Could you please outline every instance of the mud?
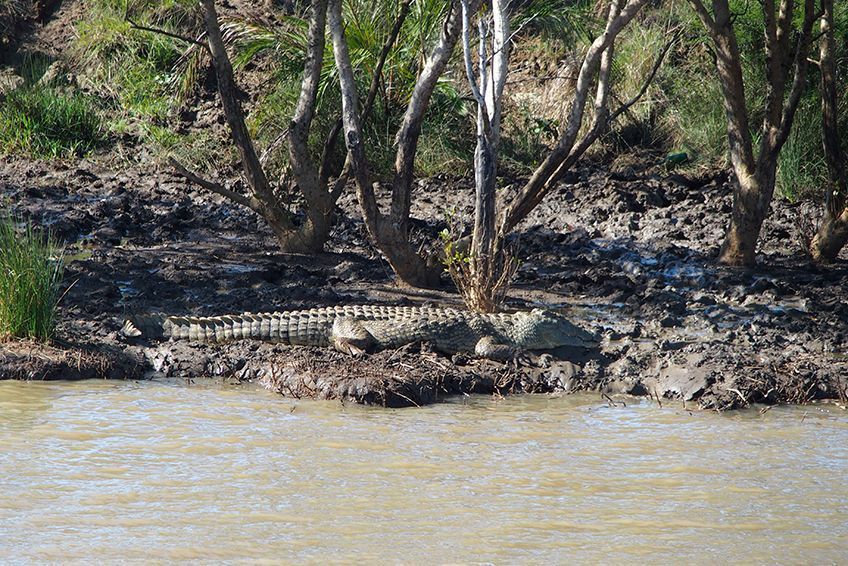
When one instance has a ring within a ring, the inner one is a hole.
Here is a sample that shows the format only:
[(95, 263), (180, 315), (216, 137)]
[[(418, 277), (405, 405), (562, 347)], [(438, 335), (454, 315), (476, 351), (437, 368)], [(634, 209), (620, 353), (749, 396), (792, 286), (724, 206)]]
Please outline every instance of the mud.
[(90, 347), (58, 343), (48, 344), (26, 340), (8, 340), (0, 345), (0, 371), (3, 379), (34, 380), (122, 379), (138, 379), (143, 377), (144, 367), (142, 360), (123, 350), (107, 344), (98, 344)]
[[(451, 359), (413, 347), (354, 360), (331, 351), (247, 342), (225, 345), (130, 342), (117, 333), (127, 313), (156, 312), (197, 315), (304, 308), (345, 303), (460, 304), (448, 281), (443, 291), (417, 291), (398, 286), (383, 258), (368, 244), (352, 193), (340, 199), (339, 220), (325, 253), (314, 257), (280, 254), (270, 233), (256, 216), (152, 166), (129, 166), (120, 170), (95, 159), (63, 165), (18, 159), (0, 164), (0, 193), (13, 210), (52, 230), (67, 246), (67, 290), (60, 305), (59, 338), (89, 351), (110, 351), (114, 357), (136, 361), (147, 375), (212, 376), (260, 380), (285, 395), (348, 399), (388, 406), (421, 405), (450, 394), (594, 390), (610, 394), (643, 394), (662, 400), (676, 399), (694, 407), (725, 409), (756, 403), (793, 403), (845, 398), (846, 276), (845, 262), (824, 268), (809, 263), (798, 244), (810, 210), (778, 200), (765, 229), (757, 270), (722, 269), (713, 262), (731, 198), (726, 174), (696, 179), (665, 175), (628, 177), (596, 165), (581, 170), (556, 190), (518, 230), (514, 239), (522, 261), (508, 307), (525, 308), (542, 305), (565, 310), (577, 323), (602, 335), (602, 348), (591, 356), (560, 355), (551, 367), (519, 367), (478, 360)], [(438, 178), (419, 181), (414, 210), (418, 234), (433, 240), (447, 209), (470, 219), (471, 182), (467, 179)], [(37, 378), (41, 373), (12, 370), (6, 365), (3, 376)]]
[[(506, 306), (516, 309), (543, 306), (562, 309), (578, 323), (604, 338), (597, 353), (558, 352), (549, 367), (526, 367), (442, 356), (416, 346), (354, 360), (331, 351), (247, 342), (224, 345), (148, 344), (125, 340), (118, 332), (126, 314), (153, 312), (199, 315), (292, 309), (348, 303), (429, 304), (457, 306), (461, 301), (447, 280), (442, 291), (420, 291), (399, 287), (379, 253), (369, 244), (352, 190), (339, 199), (336, 224), (325, 253), (311, 256), (280, 254), (269, 231), (256, 215), (193, 186), (158, 166), (130, 138), (94, 158), (62, 163), (0, 157), (0, 195), (12, 211), (48, 228), (67, 245), (66, 292), (61, 300), (57, 344), (50, 346), (13, 342), (0, 345), (0, 377), (23, 379), (176, 375), (191, 379), (206, 376), (259, 380), (285, 395), (346, 399), (389, 406), (420, 405), (457, 393), (564, 392), (589, 389), (603, 393), (650, 395), (662, 403), (673, 399), (688, 406), (722, 410), (757, 403), (801, 403), (825, 399), (846, 401), (848, 274), (844, 258), (828, 268), (816, 266), (801, 251), (816, 222), (816, 206), (776, 200), (763, 231), (757, 270), (719, 268), (713, 261), (731, 209), (731, 189), (726, 171), (685, 175), (666, 170), (656, 156), (638, 155), (608, 163), (587, 163), (567, 178), (516, 231), (513, 241), (522, 263)], [(437, 177), (418, 181), (413, 199), (414, 233), (425, 248), (435, 248), (447, 213), (470, 224), (473, 193), (471, 178)], [(32, 27), (2, 55), (11, 64), (26, 49), (54, 55), (63, 52), (72, 34), (65, 33), (82, 7), (77, 2), (49, 3), (47, 24)], [(210, 90), (181, 123), (184, 127), (213, 127), (224, 137), (222, 118)], [(230, 165), (220, 162), (222, 181), (237, 190), (240, 184)], [(521, 181), (504, 179), (504, 199)]]

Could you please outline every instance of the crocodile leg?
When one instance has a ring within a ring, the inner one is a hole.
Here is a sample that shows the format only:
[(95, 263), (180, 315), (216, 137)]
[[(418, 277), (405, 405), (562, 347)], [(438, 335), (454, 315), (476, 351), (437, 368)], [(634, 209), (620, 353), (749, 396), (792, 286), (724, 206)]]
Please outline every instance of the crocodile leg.
[(369, 351), (373, 350), (376, 345), (376, 341), (370, 332), (366, 329), (361, 320), (350, 317), (337, 317), (334, 321), (331, 336), (331, 343), (338, 350), (349, 355), (360, 356)]
[(521, 357), (523, 353), (521, 349), (505, 344), (499, 343), (491, 336), (483, 336), (477, 343), (474, 349), (475, 354), (479, 357), (500, 361), (510, 361)]

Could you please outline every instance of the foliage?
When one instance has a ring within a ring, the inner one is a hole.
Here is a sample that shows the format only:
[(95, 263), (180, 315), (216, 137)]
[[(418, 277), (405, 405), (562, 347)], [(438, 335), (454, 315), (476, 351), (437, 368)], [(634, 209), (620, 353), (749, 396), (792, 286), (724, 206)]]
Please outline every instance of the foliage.
[(777, 173), (776, 190), (786, 198), (793, 201), (803, 196), (815, 195), (823, 186), (827, 186), (828, 173), (826, 161), (823, 154), (821, 138), (822, 122), (819, 101), (813, 97), (807, 97), (799, 106), (791, 132), (780, 154)]
[[(22, 222), (7, 215), (0, 218), (0, 337), (13, 336), (46, 340), (52, 336), (55, 325), (56, 311), (63, 272), (62, 249), (51, 236), (41, 234), (28, 222)], [(19, 230), (16, 225), (23, 225)]]
[(90, 0), (86, 16), (76, 24), (77, 37), (72, 45), (71, 55), (76, 65), (81, 86), (93, 92), (112, 108), (110, 129), (120, 133), (130, 130), (156, 146), (159, 138), (151, 135), (151, 124), (166, 123), (173, 106), (171, 83), (173, 79), (173, 67), (186, 43), (162, 34), (134, 29), (126, 17), (141, 25), (159, 28), (193, 37), (199, 29), (195, 0)]
[[(448, 226), (439, 233), (443, 254), (442, 259), (444, 266), (462, 297), (466, 308), (474, 312), (489, 313), (501, 311), (515, 275), (520, 265), (513, 248), (507, 246), (497, 254), (494, 262), (476, 262), (470, 251), (470, 237), (460, 238), (462, 227), (454, 210), (445, 215)], [(481, 263), (485, 271), (480, 273)]]
[(29, 154), (34, 156), (55, 157), (81, 156), (93, 150), (103, 139), (100, 119), (90, 98), (80, 93), (74, 92), (67, 94), (50, 85), (34, 84), (20, 87), (8, 95), (0, 104), (0, 152)]
[[(77, 24), (74, 51), (84, 86), (115, 106), (112, 130), (131, 130), (156, 145), (175, 152), (193, 142), (176, 133), (165, 132), (175, 97), (186, 97), (201, 80), (205, 62), (196, 47), (192, 57), (181, 57), (190, 44), (168, 36), (132, 29), (124, 15), (141, 24), (164, 29), (188, 37), (196, 37), (202, 27), (194, 0), (88, 0), (86, 17)], [(672, 51), (645, 96), (612, 126), (618, 152), (638, 144), (663, 152), (687, 151), (696, 166), (727, 166), (726, 117), (708, 38), (687, 0), (671, 0), (646, 11), (619, 36), (612, 75), (617, 101), (627, 100), (637, 92), (672, 29), (682, 28), (682, 40)], [(237, 69), (245, 73), (259, 67), (267, 78), (261, 85), (248, 122), (259, 146), (267, 146), (285, 131), (299, 92), (306, 36), (305, 3), (299, 3), (299, 13), (275, 16), (274, 21), (244, 17), (224, 19), (222, 27)], [(377, 174), (390, 174), (394, 157), (394, 136), (427, 50), (440, 33), (448, 3), (441, 0), (415, 0), (400, 36), (386, 63), (375, 108), (364, 128), (368, 158)], [(513, 22), (516, 57), (555, 65), (576, 58), (602, 22), (594, 2), (583, 0), (516, 0)], [(434, 95), (422, 131), (416, 165), (418, 174), (467, 173), (473, 151), (473, 118), (463, 74), (450, 68)], [(508, 170), (522, 175), (536, 166), (554, 139), (559, 118), (517, 97), (506, 106), (501, 159)], [(396, 17), (398, 0), (344, 0), (346, 31), (361, 97), (366, 93), (379, 53)], [(812, 66), (807, 98), (799, 114), (797, 128), (782, 152), (778, 188), (790, 197), (817, 185), (822, 153), (815, 132), (816, 69)], [(761, 6), (748, 0), (731, 0), (746, 82), (746, 94), (754, 136), (758, 135), (765, 84)], [(317, 157), (338, 116), (340, 101), (331, 48), (328, 42), (310, 146)], [(838, 60), (845, 62), (848, 33), (848, 3), (836, 3)], [(343, 144), (337, 144), (334, 160), (337, 170), (344, 158)], [(285, 151), (271, 159), (275, 169), (285, 167)], [(22, 5), (21, 0), (0, 0), (0, 9)]]
[(525, 31), (539, 36), (548, 41), (561, 42), (566, 46), (577, 44), (581, 40), (587, 40), (590, 34), (589, 29), (595, 22), (592, 14), (594, 3), (583, 0), (532, 0), (514, 1), (512, 8), (514, 14), (510, 23), (512, 29), (520, 32)]

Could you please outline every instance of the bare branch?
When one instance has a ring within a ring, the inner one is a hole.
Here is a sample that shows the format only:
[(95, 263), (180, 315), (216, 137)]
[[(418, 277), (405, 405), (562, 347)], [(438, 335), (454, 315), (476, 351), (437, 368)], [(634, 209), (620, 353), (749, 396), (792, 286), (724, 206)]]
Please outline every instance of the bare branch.
[(213, 0), (200, 0), (206, 26), (207, 38), (212, 57), (223, 107), (233, 140), (237, 148), (250, 187), (257, 197), (268, 205), (274, 202), (273, 195), (247, 129), (241, 107), (235, 95), (236, 88), (232, 68), (222, 37)]
[(715, 39), (717, 34), (716, 27), (716, 22), (707, 10), (701, 0), (690, 0), (690, 2), (710, 35)]
[(359, 116), (356, 86), (343, 25), (341, 10), (341, 0), (330, 0), (328, 7), (328, 22), (331, 33), (336, 66), (338, 70), (342, 102), (342, 114), (344, 126), (345, 140), (352, 171), (356, 180), (358, 197), (363, 208), (363, 217), (369, 232), (376, 238), (379, 232), (378, 227), (380, 217), (375, 195), (369, 181), (362, 139), (362, 130)]
[(487, 108), (492, 130), (493, 138), (490, 142), (496, 151), (499, 146), (502, 99), (509, 68), (510, 47), (509, 38), (510, 31), (509, 26), (509, 1), (497, 0), (492, 3), (493, 25), (491, 75), (492, 79), (492, 88), (487, 98)]
[[(361, 123), (365, 123), (369, 118), (373, 108), (387, 58), (396, 42), (404, 22), (411, 8), (412, 0), (403, 0), (391, 31), (382, 48), (372, 75), (372, 79), (360, 117)], [(329, 134), (323, 148), (319, 173), (320, 178), (325, 182), (329, 175), (329, 162), (339, 134), (342, 129), (342, 121), (340, 117), (334, 125)], [(342, 186), (346, 183), (350, 173), (350, 166), (346, 159), (342, 172), (339, 176), (341, 184), (337, 180), (336, 187)], [(336, 194), (335, 187), (330, 194)]]
[(203, 178), (187, 169), (182, 164), (172, 157), (168, 160), (170, 165), (174, 168), (175, 172), (181, 176), (210, 191), (225, 197), (234, 202), (261, 214), (261, 204), (258, 200), (249, 198), (233, 191), (228, 190), (219, 184)]
[(267, 161), (276, 151), (289, 136), (289, 129), (287, 128), (282, 132), (268, 145), (259, 158), (260, 164), (264, 166), (267, 162)]
[(645, 80), (639, 92), (627, 102), (623, 104), (612, 113), (609, 118), (609, 122), (613, 122), (623, 113), (629, 110), (629, 108), (636, 104), (647, 91), (650, 85), (653, 81), (662, 65), (663, 61), (673, 45), (678, 42), (683, 32), (682, 28), (678, 28), (671, 39), (668, 41), (659, 55), (652, 68)]
[[(465, 70), (473, 96), (479, 106), (485, 107), (485, 101), (482, 95), (474, 73), (473, 66), (470, 43), (470, 39), (471, 15), (469, 9), (467, 0), (461, 0), (462, 10), (462, 44)], [(481, 65), (485, 64), (481, 60)]]
[(132, 29), (149, 32), (162, 35), (183, 41), (200, 47), (204, 49), (208, 52), (210, 51), (209, 46), (204, 42), (199, 39), (203, 37), (203, 34), (197, 39), (193, 39), (189, 37), (174, 33), (164, 29), (151, 27), (139, 24), (134, 21), (127, 15), (125, 19), (130, 25)]
[(360, 122), (365, 123), (369, 119), (380, 83), (382, 76), (382, 71), (388, 56), (396, 42), (404, 22), (411, 8), (412, 0), (403, 0), (400, 6), (399, 11), (391, 31), (382, 48), (375, 68), (372, 76), (372, 80), (369, 89), (360, 118)]
[(802, 95), (806, 84), (808, 64), (808, 55), (811, 42), (810, 40), (815, 19), (819, 18), (820, 14), (814, 13), (814, 0), (805, 0), (805, 15), (801, 33), (798, 39), (794, 62), (794, 73), (792, 86), (780, 120), (776, 137), (772, 151), (777, 155), (787, 139)]
[(589, 130), (575, 146), (568, 157), (557, 170), (553, 177), (560, 178), (569, 170), (597, 139), (608, 125), (615, 121), (620, 115), (626, 112), (644, 96), (657, 73), (665, 57), (673, 44), (679, 40), (682, 30), (681, 28), (665, 46), (658, 57), (652, 69), (639, 92), (627, 102), (620, 104), (618, 108), (602, 121), (603, 111), (597, 114), (598, 119), (594, 121)]
[[(328, 22), (331, 33), (342, 98), (342, 114), (345, 138), (351, 169), (356, 182), (357, 196), (367, 230), (385, 256), (400, 279), (407, 283), (424, 287), (438, 287), (441, 268), (426, 264), (410, 244), (406, 227), (408, 220), (408, 208), (402, 210), (407, 212), (388, 219), (380, 213), (373, 186), (370, 182), (364, 150), (356, 87), (341, 15), (341, 0), (330, 0), (328, 8)], [(411, 178), (411, 164), (414, 159), (415, 142), (420, 131), (420, 122), (436, 81), (449, 57), (459, 31), (454, 18), (459, 10), (453, 9), (449, 21), (453, 22), (452, 41), (447, 52), (439, 56), (442, 65), (434, 69), (430, 62), (426, 65), (415, 87), (410, 105), (418, 104), (414, 110), (422, 112), (417, 121), (407, 122), (411, 114), (408, 108), (405, 123), (415, 132), (415, 139), (410, 147), (406, 138), (401, 138), (403, 147), (411, 149), (409, 174)], [(444, 32), (437, 51), (444, 46)], [(408, 197), (409, 189), (408, 185), (402, 192)], [(427, 77), (426, 89), (421, 86)], [(426, 91), (422, 100), (422, 89)], [(338, 182), (333, 191), (338, 190)], [(395, 202), (393, 193), (393, 212)], [(397, 191), (397, 184), (393, 189)]]
[[(453, 3), (446, 19), (439, 41), (428, 57), (415, 85), (401, 125), (395, 137), (397, 148), (393, 183), (391, 213), (393, 221), (400, 225), (403, 233), (406, 229), (407, 219), (411, 201), (411, 188), (415, 156), (423, 118), (439, 79), (450, 59), (457, 41), (461, 35), (462, 21), (462, 10), (458, 3)], [(469, 12), (476, 12), (483, 0), (469, 0)]]
[(311, 4), (311, 13), (307, 41), (307, 47), (300, 93), (289, 127), (289, 152), (292, 171), (307, 201), (314, 202), (321, 196), (322, 189), (317, 168), (309, 153), (308, 144), (309, 133), (314, 114), (324, 57), (326, 17), (328, 0), (313, 0)]
[(630, 22), (648, 0), (631, 0), (618, 12), (619, 0), (613, 0), (610, 10), (617, 12), (617, 16), (610, 18), (603, 33), (594, 40), (587, 51), (579, 72), (575, 93), (571, 103), (566, 129), (555, 147), (540, 166), (534, 172), (532, 176), (512, 202), (501, 219), (499, 231), (502, 237), (507, 233), (538, 204), (551, 189), (558, 179), (557, 175), (563, 172), (562, 165), (571, 153), (582, 122), (585, 106), (593, 76), (599, 65), (602, 54), (615, 39), (626, 24)]

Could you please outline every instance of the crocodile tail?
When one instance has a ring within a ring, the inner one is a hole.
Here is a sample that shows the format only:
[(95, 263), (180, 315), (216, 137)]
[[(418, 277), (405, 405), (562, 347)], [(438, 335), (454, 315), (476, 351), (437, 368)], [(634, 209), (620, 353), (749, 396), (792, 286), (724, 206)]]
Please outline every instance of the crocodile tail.
[(142, 315), (138, 316), (133, 316), (125, 320), (121, 332), (124, 336), (131, 337), (142, 337), (150, 339), (159, 339), (166, 338), (165, 328), (165, 324), (167, 317), (163, 315)]

